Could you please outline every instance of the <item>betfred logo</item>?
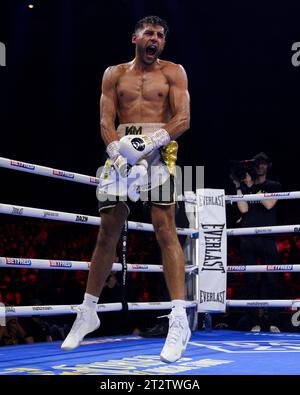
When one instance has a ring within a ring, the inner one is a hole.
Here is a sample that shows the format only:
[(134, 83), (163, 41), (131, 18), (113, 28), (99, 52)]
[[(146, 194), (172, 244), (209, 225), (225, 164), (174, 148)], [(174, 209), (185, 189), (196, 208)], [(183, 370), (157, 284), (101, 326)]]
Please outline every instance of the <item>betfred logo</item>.
[(64, 268), (68, 268), (72, 267), (72, 262), (68, 261), (50, 261), (50, 267)]
[(267, 270), (270, 271), (292, 271), (293, 269), (293, 265), (267, 265)]
[(11, 166), (22, 168), (24, 168), (30, 170), (34, 170), (35, 168), (35, 166), (33, 165), (21, 162), (12, 160), (11, 162)]
[(60, 170), (53, 170), (53, 175), (55, 175), (61, 177), (72, 179), (74, 179), (74, 173), (62, 171)]
[(6, 262), (6, 264), (20, 266), (31, 266), (32, 263), (31, 259), (13, 258), (5, 258)]
[(90, 183), (97, 185), (98, 185), (99, 181), (98, 179), (94, 177), (90, 177)]
[(227, 271), (229, 272), (233, 272), (237, 271), (238, 272), (244, 271), (246, 270), (246, 266), (242, 265), (238, 265), (240, 266), (227, 266)]

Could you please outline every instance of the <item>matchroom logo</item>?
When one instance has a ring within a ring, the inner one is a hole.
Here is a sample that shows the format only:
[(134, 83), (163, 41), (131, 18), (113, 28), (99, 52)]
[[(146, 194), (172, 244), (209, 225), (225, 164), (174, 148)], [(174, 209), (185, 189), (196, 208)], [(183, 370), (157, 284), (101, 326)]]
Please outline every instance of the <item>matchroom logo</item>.
[(6, 325), (6, 312), (5, 305), (2, 303), (0, 303), (0, 327)]
[(6, 48), (4, 43), (0, 42), (0, 66), (6, 66)]

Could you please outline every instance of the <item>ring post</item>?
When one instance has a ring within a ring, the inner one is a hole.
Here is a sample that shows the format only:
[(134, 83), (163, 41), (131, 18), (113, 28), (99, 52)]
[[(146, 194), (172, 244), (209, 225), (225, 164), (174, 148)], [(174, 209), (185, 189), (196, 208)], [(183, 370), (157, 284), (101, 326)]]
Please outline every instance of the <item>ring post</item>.
[(225, 195), (224, 190), (214, 189), (197, 189), (196, 194), (197, 199), (198, 219), (199, 243), (198, 255), (199, 269), (198, 274), (199, 278), (198, 295), (198, 312), (210, 313), (225, 312), (226, 308), (227, 269), (227, 237), (226, 226)]

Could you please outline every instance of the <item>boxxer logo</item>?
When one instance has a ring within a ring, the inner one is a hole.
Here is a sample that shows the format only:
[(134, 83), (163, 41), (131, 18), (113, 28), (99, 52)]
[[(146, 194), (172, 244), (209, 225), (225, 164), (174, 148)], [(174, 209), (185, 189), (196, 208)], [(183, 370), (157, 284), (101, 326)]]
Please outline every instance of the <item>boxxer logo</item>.
[(4, 43), (0, 42), (0, 66), (6, 66), (6, 48)]
[(145, 149), (145, 145), (144, 141), (140, 138), (133, 138), (131, 141), (132, 146), (138, 151), (143, 151)]

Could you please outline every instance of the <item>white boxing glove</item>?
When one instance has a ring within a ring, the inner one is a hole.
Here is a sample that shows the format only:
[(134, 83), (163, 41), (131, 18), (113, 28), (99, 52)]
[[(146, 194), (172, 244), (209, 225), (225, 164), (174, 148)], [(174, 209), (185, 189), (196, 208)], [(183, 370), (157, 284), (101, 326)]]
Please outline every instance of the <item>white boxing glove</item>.
[(137, 162), (148, 154), (162, 146), (167, 145), (170, 141), (170, 136), (168, 132), (164, 129), (158, 129), (151, 137), (147, 135), (128, 135), (121, 138), (119, 142), (119, 153), (127, 159), (130, 165), (135, 165)]
[(127, 191), (129, 199), (135, 202), (140, 198), (140, 187), (144, 182), (145, 184), (146, 180), (148, 164), (146, 160), (140, 160), (136, 165), (132, 166), (128, 175), (128, 180), (127, 178), (128, 185), (128, 189)]
[(117, 141), (113, 141), (107, 146), (106, 151), (109, 157), (110, 158), (115, 169), (121, 177), (127, 177), (129, 172), (132, 166), (128, 163), (127, 159), (120, 155), (119, 151), (119, 147), (120, 143), (116, 140)]
[(110, 159), (112, 159), (114, 161), (120, 153), (119, 152), (119, 148), (120, 142), (117, 140), (116, 140), (109, 143), (106, 148), (106, 151)]

